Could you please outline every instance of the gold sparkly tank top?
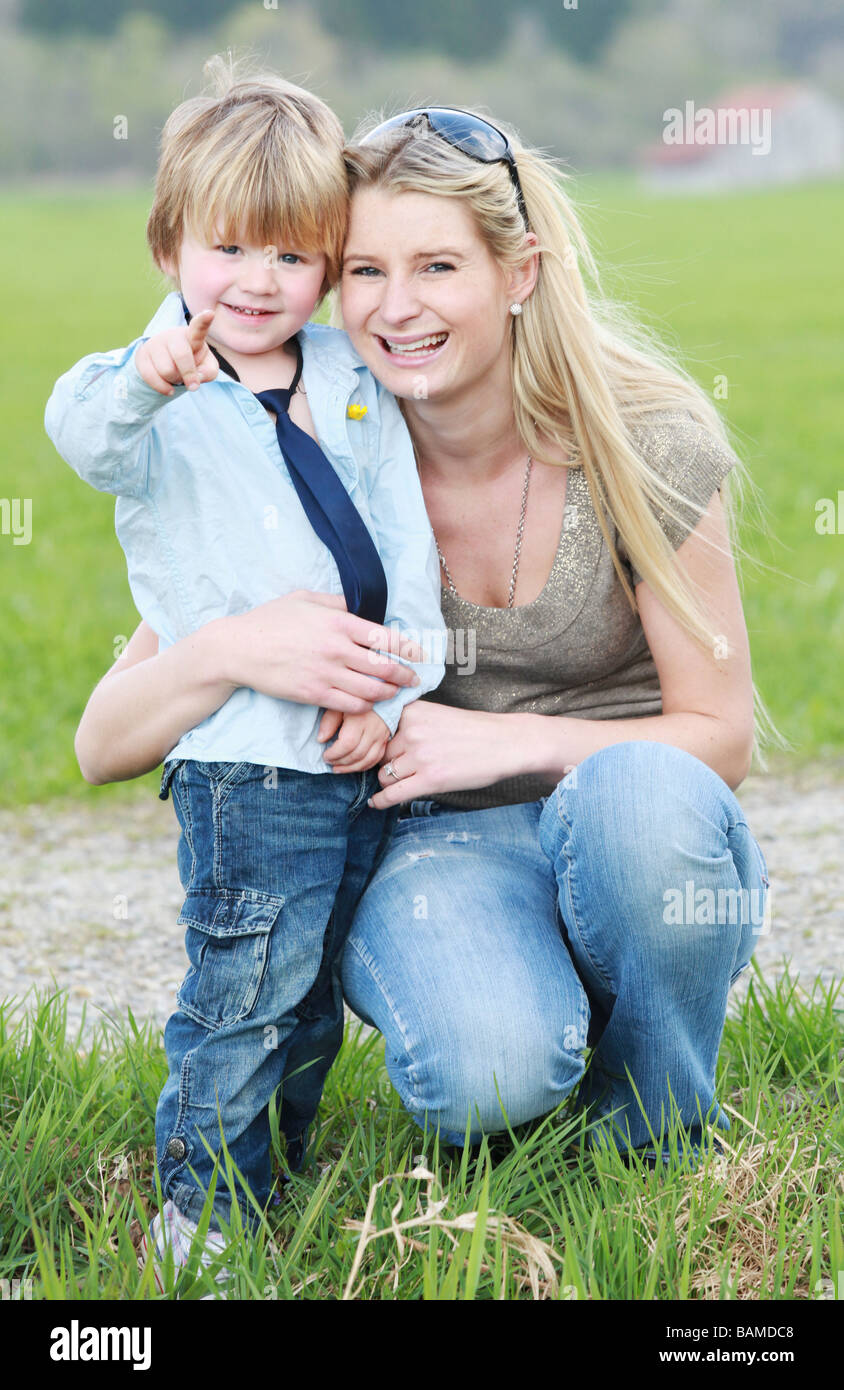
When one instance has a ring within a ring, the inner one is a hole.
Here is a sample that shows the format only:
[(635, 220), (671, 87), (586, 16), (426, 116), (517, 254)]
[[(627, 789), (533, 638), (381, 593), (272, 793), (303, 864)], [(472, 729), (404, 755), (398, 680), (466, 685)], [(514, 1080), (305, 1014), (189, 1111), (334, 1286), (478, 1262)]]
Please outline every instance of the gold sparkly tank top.
[[(633, 613), (610, 558), (581, 468), (569, 466), (566, 505), (556, 555), (545, 587), (533, 602), (510, 609), (479, 606), (441, 588), (442, 613), (449, 633), (446, 672), (440, 687), (422, 698), (461, 708), (503, 713), (530, 713), (594, 719), (617, 719), (658, 715), (663, 711), (658, 675), (638, 615)], [(654, 469), (704, 508), (737, 460), (732, 452), (684, 412), (666, 412), (635, 431), (636, 444)], [(553, 792), (555, 783), (531, 774), (495, 782), (485, 788), (436, 795), (437, 802), (460, 809), (473, 809), (536, 800)], [(675, 551), (700, 519), (692, 508), (681, 508), (685, 524), (659, 513), (660, 524)], [(615, 533), (614, 541), (633, 586), (641, 580)]]

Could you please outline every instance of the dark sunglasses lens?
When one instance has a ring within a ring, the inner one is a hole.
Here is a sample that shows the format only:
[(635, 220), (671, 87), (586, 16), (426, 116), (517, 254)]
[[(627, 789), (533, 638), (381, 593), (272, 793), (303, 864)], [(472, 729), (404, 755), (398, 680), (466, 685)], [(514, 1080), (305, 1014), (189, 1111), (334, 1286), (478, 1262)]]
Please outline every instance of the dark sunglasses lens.
[(413, 117), (421, 117), (424, 113), (420, 111), (414, 111), (400, 114), (383, 122), (363, 136), (359, 143), (364, 145), (392, 130), (409, 126), (415, 123)]
[(482, 161), (491, 162), (509, 157), (508, 142), (503, 134), (485, 122), (467, 113), (432, 108), (427, 115), (432, 128), (443, 137), (467, 154)]
[(504, 135), (493, 127), (468, 113), (442, 108), (421, 108), (416, 110), (403, 113), (387, 120), (366, 135), (360, 143), (365, 144), (392, 130), (425, 122), (444, 139), (471, 157), (487, 162), (510, 159), (509, 145)]

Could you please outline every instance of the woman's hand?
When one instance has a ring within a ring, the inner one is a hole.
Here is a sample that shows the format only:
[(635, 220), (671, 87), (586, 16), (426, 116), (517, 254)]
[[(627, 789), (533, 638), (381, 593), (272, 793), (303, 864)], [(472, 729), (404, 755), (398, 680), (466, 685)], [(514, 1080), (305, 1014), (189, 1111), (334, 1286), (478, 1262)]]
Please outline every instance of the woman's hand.
[[(396, 733), (386, 747), (387, 762), (379, 769), (380, 791), (368, 803), (377, 810), (415, 799), (434, 798), (440, 793), (484, 787), (525, 770), (521, 762), (516, 716), (460, 709), (425, 700), (418, 700), (404, 708)], [(385, 770), (391, 766), (397, 777)]]
[(245, 686), (267, 695), (352, 714), (367, 714), (376, 702), (394, 695), (401, 686), (420, 684), (418, 676), (408, 667), (378, 652), (390, 652), (416, 662), (425, 658), (418, 644), (401, 637), (400, 633), (348, 613), (343, 596), (298, 589), (236, 617), (219, 620), (219, 647), (220, 673), (234, 688)]
[(125, 651), (93, 691), (77, 731), (75, 746), (83, 777), (95, 784), (137, 777), (159, 765), (182, 736), (220, 708), (238, 687), (246, 686), (271, 696), (356, 715), (367, 714), (378, 701), (393, 696), (400, 686), (419, 683), (414, 670), (379, 654), (374, 648), (394, 652), (413, 662), (425, 659), (420, 647), (396, 632), (347, 613), (344, 597), (300, 590), (268, 602), (243, 615), (213, 620), (159, 654), (157, 636), (142, 622)]

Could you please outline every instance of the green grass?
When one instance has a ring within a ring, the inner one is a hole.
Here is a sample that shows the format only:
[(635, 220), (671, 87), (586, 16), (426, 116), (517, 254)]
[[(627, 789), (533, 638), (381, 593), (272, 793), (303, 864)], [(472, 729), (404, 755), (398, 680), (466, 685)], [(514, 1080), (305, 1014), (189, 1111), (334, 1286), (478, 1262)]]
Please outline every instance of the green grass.
[(717, 402), (735, 433), (737, 447), (763, 495), (763, 518), (774, 535), (762, 536), (750, 519), (742, 534), (743, 545), (772, 571), (747, 565), (743, 598), (756, 680), (776, 720), (804, 758), (844, 746), (844, 709), (836, 693), (844, 656), (844, 543), (841, 536), (817, 534), (815, 504), (821, 497), (835, 499), (842, 484), (841, 459), (844, 454), (844, 419), (840, 408), (844, 354), (844, 325), (840, 311), (844, 282), (837, 229), (844, 214), (844, 183), (827, 183), (723, 197), (645, 198), (624, 181), (584, 180), (581, 194), (592, 204), (585, 218), (602, 260), (614, 268), (607, 282), (618, 298), (638, 305), (646, 322), (675, 343), (699, 384), (712, 393), (717, 375), (727, 376), (728, 398)]
[[(229, 1296), (242, 1299), (491, 1300), (809, 1299), (836, 1285), (844, 1263), (841, 1204), (843, 1015), (834, 987), (802, 995), (786, 978), (771, 989), (757, 973), (741, 1008), (728, 1020), (719, 1065), (719, 1095), (733, 1121), (727, 1156), (708, 1152), (696, 1174), (674, 1162), (661, 1172), (623, 1164), (615, 1151), (585, 1148), (588, 1125), (568, 1104), (539, 1122), (483, 1142), (478, 1150), (443, 1150), (409, 1120), (386, 1076), (381, 1038), (351, 1029), (329, 1079), (306, 1165), (251, 1238), (235, 1223), (225, 1261), (234, 1279)], [(148, 1271), (139, 1274), (134, 1245), (157, 1208), (153, 1167), (153, 1115), (167, 1065), (157, 1036), (129, 1021), (104, 1027), (86, 1048), (67, 1034), (64, 997), (44, 994), (24, 1015), (19, 1002), (0, 1010), (0, 1166), (0, 1279), (31, 1281), (32, 1299), (145, 1299), (159, 1297)], [(196, 1265), (168, 1280), (166, 1297), (196, 1298), (214, 1288), (212, 1275)], [(275, 1160), (284, 1164), (276, 1130)]]
[[(844, 439), (840, 378), (844, 349), (838, 228), (844, 219), (844, 186), (831, 184), (709, 199), (650, 199), (625, 179), (582, 179), (574, 192), (587, 201), (586, 220), (615, 292), (638, 307), (651, 324), (673, 337), (700, 382), (711, 390), (715, 373), (727, 374), (730, 394), (723, 406), (765, 501), (776, 542), (772, 547), (750, 527), (742, 534), (743, 544), (773, 569), (749, 569), (744, 594), (755, 677), (779, 725), (805, 758), (844, 748), (844, 707), (838, 695), (844, 648), (841, 538), (815, 533), (815, 500), (838, 495)], [(162, 296), (164, 284), (149, 263), (144, 238), (148, 194), (119, 192), (69, 194), (10, 192), (0, 197), (5, 332), (0, 390), (5, 428), (0, 496), (33, 498), (33, 539), (27, 547), (0, 535), (0, 583), (5, 600), (0, 802), (8, 804), (60, 795), (121, 795), (120, 790), (93, 793), (81, 781), (72, 750), (73, 733), (88, 692), (112, 660), (119, 635), (129, 635), (137, 622), (113, 525), (113, 500), (88, 488), (59, 460), (43, 430), (43, 409), (55, 378), (85, 353), (126, 343), (140, 332)]]

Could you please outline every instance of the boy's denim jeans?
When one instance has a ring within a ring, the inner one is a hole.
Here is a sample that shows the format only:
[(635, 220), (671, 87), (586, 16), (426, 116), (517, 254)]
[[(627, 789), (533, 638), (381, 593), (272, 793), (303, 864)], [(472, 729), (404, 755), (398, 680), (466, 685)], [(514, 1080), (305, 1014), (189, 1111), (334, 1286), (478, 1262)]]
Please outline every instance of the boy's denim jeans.
[[(317, 775), (250, 764), (178, 761), (165, 767), (160, 796), (165, 800), (171, 788), (181, 829), (177, 860), (186, 898), (180, 917), (190, 964), (164, 1035), (169, 1071), (156, 1112), (156, 1148), (163, 1193), (190, 1219), (198, 1220), (215, 1164), (202, 1139), (218, 1155), (221, 1127), (230, 1155), (259, 1205), (265, 1207), (271, 1192), (269, 1101), (283, 1082), (279, 1120), (291, 1169), (300, 1166), (327, 1072), (343, 1040), (343, 1006), (338, 965), (354, 910), (390, 835), (397, 811), (373, 811), (365, 802), (378, 789), (377, 768), (363, 773)], [(221, 1167), (214, 1198), (214, 1213), (230, 1219), (231, 1196)], [(236, 1181), (237, 1199), (246, 1224), (254, 1227), (256, 1211)]]
[[(757, 937), (767, 926), (768, 869), (734, 793), (714, 771), (687, 751), (653, 741), (626, 741), (589, 755), (542, 801), (477, 810), (455, 810), (429, 799), (405, 805), (387, 854), (361, 902), (346, 947), (342, 970), (346, 998), (355, 1013), (385, 1034), (387, 1072), (412, 1118), (460, 1146), (469, 1127), (470, 1141), (544, 1115), (576, 1090), (599, 1124), (589, 1140), (649, 1150), (676, 1102), (692, 1152), (701, 1140), (701, 1115), (725, 1131), (729, 1121), (715, 1099), (715, 1071), (730, 985), (749, 962)], [(586, 1045), (594, 1049), (584, 1075)]]

